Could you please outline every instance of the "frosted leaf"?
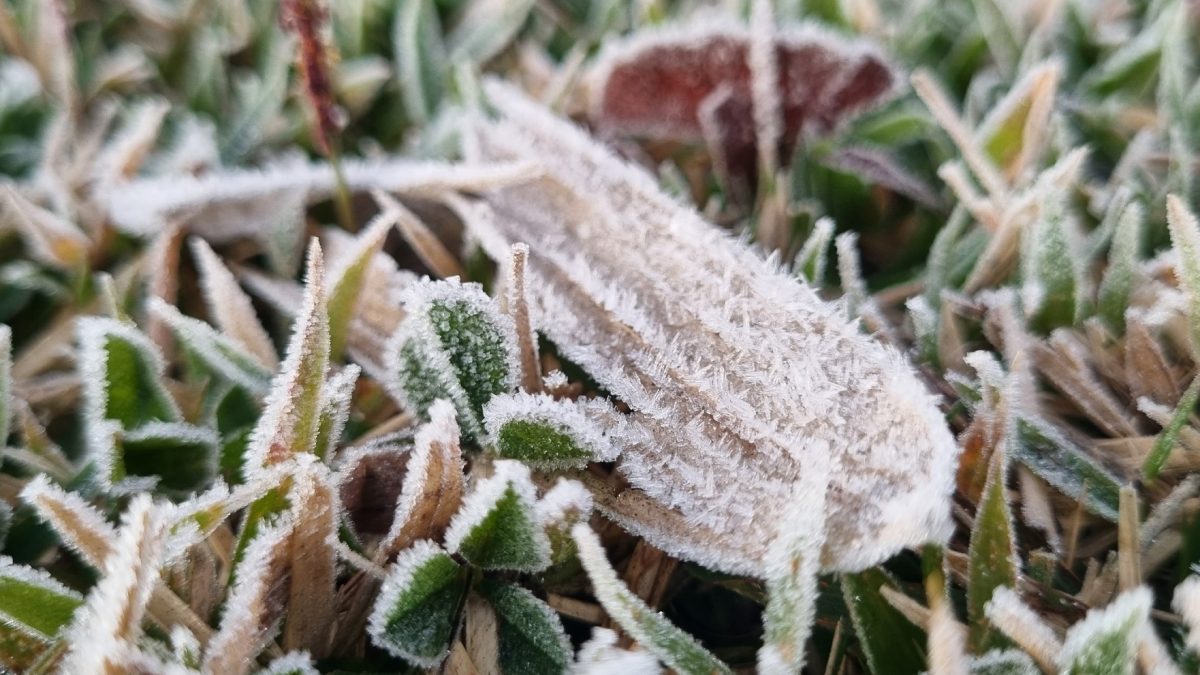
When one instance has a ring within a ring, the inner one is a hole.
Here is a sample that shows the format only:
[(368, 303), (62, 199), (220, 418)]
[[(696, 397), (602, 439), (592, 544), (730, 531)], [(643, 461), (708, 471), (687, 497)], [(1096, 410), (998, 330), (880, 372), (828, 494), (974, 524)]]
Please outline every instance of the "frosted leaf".
[(1003, 646), (1003, 641), (986, 619), (985, 607), (997, 588), (1015, 586), (1020, 570), (1011, 509), (1007, 495), (1007, 454), (1003, 443), (993, 450), (971, 533), (968, 555), (967, 603), (970, 647), (974, 653), (982, 653), (990, 649)]
[(92, 567), (101, 571), (117, 536), (117, 532), (104, 518), (101, 514), (74, 492), (68, 492), (51, 482), (43, 473), (35, 477), (21, 492), (21, 499), (34, 508), (40, 518), (52, 527), (61, 542), (70, 548)]
[(485, 579), (478, 589), (495, 612), (499, 645), (498, 663), (501, 672), (511, 674), (565, 672), (571, 662), (572, 648), (558, 616), (552, 608), (529, 591), (514, 584)]
[(184, 315), (175, 308), (158, 298), (150, 298), (147, 302), (148, 311), (170, 328), (182, 345), (204, 363), (205, 367), (232, 383), (258, 395), (266, 394), (273, 372), (264, 367), (261, 362), (247, 351), (243, 344), (236, 343), (229, 337), (217, 332), (208, 324)]
[(138, 102), (129, 112), (129, 118), (121, 129), (107, 144), (96, 160), (96, 180), (105, 190), (113, 183), (120, 182), (135, 176), (158, 139), (162, 126), (171, 105), (163, 99), (150, 99)]
[(331, 359), (337, 360), (344, 349), (349, 329), (364, 286), (364, 281), (374, 257), (381, 249), (388, 234), (396, 223), (395, 211), (383, 211), (374, 218), (355, 239), (353, 245), (339, 255), (330, 267), (328, 304)]
[(1033, 169), (1047, 145), (1046, 139), (1052, 126), (1050, 121), (1062, 68), (1056, 60), (1050, 60), (1035, 65), (1028, 69), (999, 102), (992, 106), (977, 131), (982, 148), (1004, 173), (1009, 183), (1014, 184)]
[(245, 350), (256, 358), (261, 366), (272, 371), (278, 366), (278, 360), (273, 343), (261, 323), (250, 299), (241, 288), (236, 279), (209, 245), (202, 239), (193, 236), (191, 240), (192, 251), (196, 261), (207, 307), (212, 320), (223, 333), (241, 345)]
[(459, 555), (473, 565), (484, 569), (538, 572), (549, 566), (551, 550), (549, 539), (536, 514), (536, 490), (527, 467), (519, 462), (497, 460), (494, 475), (479, 481), (465, 499), (446, 530), (445, 544), (448, 551)]
[(1024, 285), (1024, 305), (1031, 316), (1030, 325), (1038, 331), (1047, 332), (1057, 327), (1073, 325), (1082, 313), (1083, 270), (1080, 266), (1081, 252), (1066, 209), (1066, 197), (1060, 190), (1048, 185), (1042, 189), (1039, 216), (1022, 235), (1022, 251), (1021, 260)]
[(120, 672), (123, 662), (141, 634), (141, 622), (159, 574), (165, 544), (166, 522), (163, 512), (156, 508), (148, 495), (142, 494), (132, 500), (122, 517), (122, 525), (112, 543), (112, 552), (105, 559), (102, 579), (90, 592), (82, 609), (76, 615), (65, 640), (71, 646), (63, 664), (63, 672)]
[[(303, 194), (307, 203), (323, 201), (333, 196), (335, 179), (328, 164), (290, 161), (275, 164), (259, 169), (231, 169), (199, 176), (169, 176), (139, 179), (114, 187), (105, 195), (108, 214), (117, 229), (133, 236), (147, 236), (158, 232), (164, 222), (178, 222), (209, 240), (222, 241), (260, 234), (263, 223), (271, 222), (281, 201), (295, 194)], [(452, 190), (483, 190), (529, 179), (530, 166), (510, 164), (470, 167), (444, 163), (411, 161), (391, 158), (383, 160), (356, 160), (348, 158), (342, 161), (346, 182), (353, 192), (364, 192), (375, 188), (390, 192), (433, 195)]]
[(753, 0), (750, 7), (749, 34), (746, 50), (746, 62), (749, 72), (749, 84), (755, 133), (759, 154), (759, 168), (772, 177), (779, 168), (778, 146), (782, 138), (783, 110), (779, 84), (780, 80), (779, 53), (777, 49), (774, 0)]
[(816, 221), (811, 232), (797, 254), (793, 262), (793, 269), (795, 273), (806, 281), (815, 285), (820, 285), (824, 279), (828, 256), (828, 248), (834, 234), (835, 224), (831, 218), (823, 217)]
[(1153, 600), (1150, 590), (1143, 586), (1120, 595), (1106, 607), (1089, 611), (1085, 618), (1071, 627), (1056, 660), (1061, 672), (1081, 675), (1100, 672), (1133, 675), (1137, 659), (1138, 644), (1144, 631), (1150, 630), (1149, 615)]
[(115, 449), (114, 468), (123, 477), (152, 477), (156, 479), (156, 490), (174, 496), (181, 496), (208, 486), (216, 477), (218, 469), (218, 449), (222, 441), (214, 429), (178, 422), (150, 422), (132, 431), (121, 434)]
[(205, 675), (218, 675), (247, 673), (254, 665), (254, 660), (271, 639), (277, 628), (284, 606), (274, 589), (285, 572), (288, 562), (293, 520), (286, 515), (259, 528), (257, 535), (248, 545), (237, 567), (236, 581), (230, 591), (225, 605), (226, 609), (219, 628), (208, 643), (203, 669)]
[(588, 522), (593, 510), (593, 498), (591, 492), (580, 482), (560, 477), (552, 488), (546, 492), (536, 506), (536, 513), (538, 521), (545, 531), (551, 546), (551, 566), (557, 566), (576, 558), (576, 547), (569, 530), (578, 522)]
[(663, 669), (658, 663), (658, 659), (648, 652), (640, 649), (633, 650), (623, 649), (618, 646), (618, 636), (614, 631), (601, 627), (594, 627), (591, 638), (580, 648), (575, 665), (570, 672), (576, 675), (661, 675)]
[(536, 4), (534, 0), (483, 0), (470, 3), (447, 37), (450, 62), (465, 61), (482, 65), (503, 50), (518, 33)]
[(391, 375), (387, 383), (391, 392), (404, 407), (424, 416), (435, 399), (448, 399), (454, 403), (464, 435), (471, 440), (484, 439), (483, 407), (493, 396), (515, 389), (520, 369), (513, 320), (499, 312), (495, 302), (485, 294), (479, 284), (461, 283), (455, 277), (444, 281), (423, 280), (411, 288), (405, 297), (406, 319), (389, 344), (387, 362)]
[(403, 552), (392, 566), (377, 598), (368, 625), (368, 631), (373, 643), (399, 658), (420, 667), (431, 668), (438, 666), (446, 657), (458, 620), (458, 609), (468, 588), (468, 568), (461, 566), (436, 544), (422, 539)]
[(337, 574), (334, 544), (337, 540), (339, 509), (329, 470), (315, 458), (303, 457), (302, 462), (293, 475), (295, 482), (287, 497), (293, 503), (294, 524), (291, 536), (289, 573), (292, 579), (303, 581), (290, 584), (282, 640), (285, 649), (309, 648), (315, 658), (327, 656), (327, 645), (335, 616), (335, 583)]
[(256, 675), (320, 675), (320, 671), (314, 665), (311, 655), (304, 651), (293, 651), (272, 660), (267, 668), (257, 671)]
[(870, 147), (854, 146), (837, 149), (821, 162), (839, 171), (857, 176), (869, 185), (878, 185), (921, 204), (934, 208), (940, 208), (942, 200), (930, 185), (908, 170), (887, 151)]
[(1200, 654), (1200, 577), (1191, 575), (1176, 587), (1171, 606), (1174, 611), (1181, 616), (1188, 630), (1186, 637), (1186, 647), (1195, 654)]
[(553, 487), (545, 493), (536, 506), (537, 519), (544, 527), (557, 526), (564, 524), (572, 525), (589, 517), (593, 507), (592, 495), (582, 483), (560, 477)]
[(609, 616), (625, 632), (669, 667), (684, 675), (710, 675), (714, 673), (730, 673), (730, 668), (708, 652), (692, 637), (672, 624), (663, 616), (649, 607), (623, 584), (609, 563), (598, 537), (585, 522), (572, 527), (572, 534), (579, 551), (579, 557), (592, 584), (594, 594)]
[(392, 29), (392, 40), (396, 55), (397, 79), (402, 91), (404, 108), (409, 118), (424, 125), (431, 119), (442, 95), (447, 71), (446, 49), (443, 43), (441, 26), (432, 0), (417, 0), (398, 7)]
[(39, 640), (48, 642), (54, 639), (62, 628), (69, 624), (74, 613), (83, 602), (81, 595), (58, 582), (45, 571), (16, 564), (6, 556), (0, 556), (0, 624), (18, 630)]
[(569, 359), (630, 408), (619, 469), (632, 488), (597, 494), (598, 508), (667, 552), (726, 572), (763, 574), (763, 558), (788, 498), (804, 467), (829, 460), (831, 485), (823, 570), (854, 570), (871, 566), (903, 548), (946, 537), (953, 528), (948, 514), (957, 448), (933, 400), (898, 353), (863, 336), (838, 305), (822, 302), (813, 290), (661, 192), (653, 178), (624, 163), (581, 132), (497, 81), (485, 87), (502, 120), (477, 123), (475, 141), (481, 161), (540, 161), (547, 176), (528, 184), (488, 193), (481, 202), (448, 201), (491, 257), (504, 261), (513, 242), (532, 241), (527, 267), (532, 320)]
[(1108, 258), (1108, 266), (1098, 290), (1097, 311), (1110, 327), (1119, 334), (1125, 329), (1125, 314), (1130, 304), (1129, 300), (1138, 271), (1140, 247), (1145, 216), (1144, 211), (1139, 203), (1131, 201), (1123, 210), (1117, 222)]
[(150, 421), (176, 421), (182, 416), (162, 381), (165, 365), (157, 349), (145, 335), (128, 324), (101, 317), (81, 317), (77, 322), (79, 375), (83, 386), (85, 421), (89, 426), (97, 426), (108, 420), (116, 422), (123, 428), (133, 428)]
[(69, 272), (79, 271), (85, 263), (91, 246), (89, 238), (81, 230), (54, 213), (35, 204), (11, 186), (3, 186), (2, 190), (7, 220), (14, 224), (21, 235), (32, 257), (42, 263)]
[(484, 409), (484, 424), (497, 456), (521, 461), (534, 467), (547, 469), (580, 468), (592, 461), (614, 461), (619, 453), (618, 444), (624, 422), (620, 414), (604, 399), (557, 400), (549, 395), (520, 392), (512, 394), (501, 394), (490, 399)]
[(878, 673), (890, 670), (897, 672), (916, 672), (925, 665), (922, 630), (890, 603), (886, 594), (897, 590), (896, 582), (880, 567), (874, 567), (858, 573), (840, 575), (839, 583), (855, 635), (869, 672)]
[(377, 559), (387, 559), (397, 551), (419, 539), (435, 537), (443, 533), (449, 525), (454, 514), (460, 510), (464, 488), (463, 462), (459, 434), (453, 407), (448, 401), (438, 400), (429, 408), (430, 421), (421, 427), (417, 434), (412, 451), (408, 457), (407, 466), (399, 496), (395, 503), (393, 520), (387, 533), (378, 547)]
[(361, 369), (356, 365), (351, 364), (344, 367), (328, 380), (323, 388), (320, 416), (316, 442), (313, 450), (314, 454), (323, 459), (327, 459), (340, 441), (349, 417), (353, 394)]
[(828, 478), (824, 473), (828, 468), (818, 465), (797, 483), (787, 511), (781, 514), (781, 521), (788, 524), (768, 547), (765, 561), (768, 598), (763, 617), (764, 625), (763, 645), (757, 655), (758, 672), (768, 675), (783, 675), (802, 672), (805, 659), (806, 645), (816, 614), (821, 552), (824, 545), (824, 525)]
[[(705, 139), (703, 111), (722, 96), (721, 133), (725, 140), (748, 139), (725, 147), (754, 164), (755, 126), (760, 126), (779, 140), (780, 157), (789, 157), (799, 135), (831, 132), (856, 114), (877, 105), (895, 93), (899, 78), (890, 63), (873, 44), (831, 32), (812, 22), (781, 28), (774, 34), (773, 56), (768, 42), (756, 38), (756, 30), (731, 16), (704, 16), (690, 22), (643, 29), (622, 40), (606, 42), (593, 67), (589, 89), (593, 93), (590, 115), (602, 131), (673, 140), (696, 141)], [(769, 13), (754, 12), (759, 24), (769, 21)]]
[(1173, 246), (1178, 255), (1177, 264), (1180, 286), (1185, 290), (1189, 303), (1188, 315), (1194, 354), (1200, 354), (1200, 221), (1190, 212), (1183, 199), (1175, 195), (1167, 195), (1167, 220)]
[(320, 247), (314, 240), (310, 248), (305, 292), (301, 307), (293, 326), (293, 331), (280, 372), (274, 379), (264, 404), (264, 411), (253, 431), (245, 456), (244, 475), (251, 476), (265, 466), (282, 460), (294, 453), (309, 452), (313, 449), (319, 427), (322, 392), (329, 360), (329, 333), (323, 259)]

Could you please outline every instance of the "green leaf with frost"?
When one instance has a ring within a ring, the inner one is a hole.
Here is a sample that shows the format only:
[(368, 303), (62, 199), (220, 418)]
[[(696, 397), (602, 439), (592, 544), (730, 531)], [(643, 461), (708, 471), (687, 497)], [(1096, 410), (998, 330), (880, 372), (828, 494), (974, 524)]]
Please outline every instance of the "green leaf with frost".
[(650, 608), (621, 582), (608, 560), (598, 537), (585, 522), (572, 527), (572, 535), (578, 548), (580, 559), (592, 584), (595, 596), (613, 621), (625, 632), (669, 667), (684, 675), (708, 675), (732, 672), (729, 667), (706, 650), (695, 639), (674, 625), (661, 614)]
[(983, 492), (979, 503), (971, 533), (968, 555), (967, 607), (969, 630), (969, 643), (974, 653), (982, 653), (990, 649), (1007, 646), (1008, 642), (999, 631), (995, 629), (987, 618), (984, 609), (997, 587), (1015, 587), (1019, 569), (1011, 509), (1007, 497), (1007, 456), (1002, 446), (993, 451)]
[(924, 646), (926, 639), (922, 632), (888, 602), (880, 590), (886, 586), (895, 590), (895, 583), (881, 567), (873, 567), (858, 573), (840, 575), (840, 584), (844, 600), (849, 611), (858, 644), (866, 659), (869, 671), (875, 675), (903, 675), (920, 671), (925, 665)]
[(1163, 428), (1143, 463), (1143, 474), (1147, 480), (1153, 480), (1157, 478), (1175, 446), (1183, 429), (1188, 423), (1196, 408), (1197, 403), (1200, 398), (1200, 376), (1196, 376), (1180, 398), (1179, 402), (1166, 427)]
[(520, 675), (526, 673), (559, 673), (567, 671), (571, 663), (572, 649), (561, 622), (554, 610), (527, 590), (516, 585), (486, 579), (478, 589), (491, 605), (496, 615), (499, 643), (499, 670), (507, 675)]
[(364, 230), (358, 234), (348, 248), (331, 267), (329, 276), (328, 309), (330, 358), (336, 361), (340, 359), (344, 349), (352, 320), (373, 258), (381, 249), (388, 234), (396, 222), (395, 211), (384, 210), (373, 218)]
[(1144, 586), (1121, 594), (1106, 607), (1089, 611), (1085, 618), (1071, 627), (1057, 656), (1058, 667), (1063, 675), (1133, 675), (1137, 660), (1139, 640), (1145, 631), (1150, 630), (1149, 615), (1153, 600), (1150, 590)]
[(534, 467), (548, 469), (581, 468), (591, 461), (614, 461), (619, 453), (613, 438), (613, 433), (618, 433), (623, 421), (620, 414), (604, 399), (557, 400), (548, 395), (519, 392), (493, 397), (484, 408), (484, 421), (488, 434), (494, 441), (494, 451), (497, 456), (520, 461)]
[(401, 553), (391, 567), (376, 601), (369, 621), (368, 632), (375, 645), (418, 667), (433, 668), (440, 664), (448, 653), (459, 619), (468, 586), (470, 572), (434, 543), (423, 539)]
[(124, 476), (157, 477), (156, 489), (165, 493), (180, 496), (204, 488), (214, 480), (217, 473), (220, 438), (212, 429), (181, 423), (152, 422), (121, 435), (118, 444), (118, 456)]
[(1031, 316), (1030, 323), (1037, 332), (1048, 333), (1057, 327), (1073, 325), (1078, 318), (1082, 308), (1080, 295), (1082, 283), (1078, 252), (1071, 239), (1065, 197), (1058, 188), (1047, 185), (1043, 189), (1039, 215), (1022, 238), (1022, 270), (1025, 287), (1025, 300)]
[(1100, 99), (1119, 92), (1136, 95), (1144, 90), (1153, 82), (1159, 67), (1165, 28), (1160, 21), (1148, 25), (1131, 39), (1126, 39), (1098, 65), (1094, 67), (1082, 78), (1080, 85), (1089, 89)]
[(356, 365), (351, 364), (346, 366), (328, 380), (323, 389), (322, 402), (316, 440), (312, 452), (323, 460), (329, 456), (329, 451), (337, 446), (340, 441), (348, 420), (354, 391), (361, 369)]
[(82, 596), (58, 582), (46, 572), (16, 564), (8, 557), (0, 556), (0, 622), (40, 640), (49, 641), (55, 638), (70, 622), (77, 608), (83, 604)]
[(264, 404), (264, 411), (255, 428), (247, 451), (243, 474), (248, 477), (265, 466), (278, 462), (291, 453), (311, 452), (316, 442), (320, 422), (322, 397), (329, 360), (329, 325), (326, 301), (324, 263), (320, 247), (315, 238), (310, 246), (305, 292), (281, 369), (272, 382)]
[(405, 304), (409, 313), (389, 346), (388, 365), (395, 378), (389, 384), (392, 392), (405, 407), (427, 418), (428, 409), (435, 400), (446, 398), (454, 404), (465, 437), (478, 440), (484, 437), (483, 406), (495, 396), (515, 389), (519, 370), (515, 329), (510, 318), (500, 313), (495, 301), (488, 297), (478, 284), (462, 283), (453, 278), (445, 281), (421, 281), (408, 292)]
[(442, 39), (442, 31), (433, 0), (412, 0), (397, 7), (392, 34), (398, 80), (402, 89), (404, 106), (409, 118), (417, 122), (426, 123), (431, 119), (443, 95), (444, 85), (448, 74), (446, 52)]
[(763, 646), (759, 649), (757, 657), (759, 671), (766, 673), (799, 672), (803, 670), (807, 644), (816, 616), (819, 576), (826, 534), (825, 528), (828, 470), (818, 465), (807, 471), (794, 486), (787, 510), (779, 514), (781, 522), (787, 523), (768, 546), (764, 562), (768, 601), (763, 613)]
[(1011, 436), (1007, 450), (1011, 458), (1022, 463), (1036, 475), (1064, 494), (1078, 501), (1086, 511), (1112, 522), (1116, 522), (1119, 508), (1119, 495), (1121, 484), (1114, 475), (1064, 435), (1043, 422), (1021, 417), (1016, 424), (1016, 432)]
[(518, 462), (500, 460), (495, 463), (495, 474), (480, 481), (466, 498), (446, 530), (445, 541), (447, 550), (460, 556), (473, 565), (484, 569), (535, 572), (543, 571), (550, 563), (550, 542), (536, 514), (536, 492), (527, 467)]
[(1167, 219), (1172, 243), (1178, 257), (1176, 264), (1180, 283), (1187, 296), (1189, 303), (1188, 316), (1194, 355), (1200, 355), (1200, 223), (1181, 198), (1175, 195), (1167, 195)]
[(172, 422), (180, 420), (180, 412), (163, 382), (164, 363), (160, 354), (149, 338), (132, 326), (108, 318), (86, 317), (78, 321), (79, 350), (78, 358), (85, 410), (91, 425), (103, 420), (114, 420), (127, 430), (152, 421)]
[(834, 233), (835, 225), (832, 219), (824, 217), (817, 220), (812, 230), (794, 259), (792, 267), (796, 273), (811, 284), (820, 285), (824, 278), (828, 262), (829, 250), (829, 245)]
[(1144, 218), (1144, 212), (1140, 204), (1130, 201), (1125, 207), (1117, 222), (1108, 258), (1108, 265), (1098, 290), (1097, 307), (1099, 315), (1117, 335), (1123, 334), (1127, 309), (1138, 269), (1139, 255)]
[(169, 327), (183, 346), (203, 364), (205, 368), (217, 375), (260, 396), (266, 393), (273, 374), (265, 368), (239, 344), (214, 329), (206, 323), (182, 314), (174, 307), (156, 297), (148, 299), (148, 310)]
[(451, 63), (466, 61), (483, 64), (504, 49), (513, 39), (524, 24), (535, 4), (534, 0), (470, 0), (454, 28), (447, 37)]

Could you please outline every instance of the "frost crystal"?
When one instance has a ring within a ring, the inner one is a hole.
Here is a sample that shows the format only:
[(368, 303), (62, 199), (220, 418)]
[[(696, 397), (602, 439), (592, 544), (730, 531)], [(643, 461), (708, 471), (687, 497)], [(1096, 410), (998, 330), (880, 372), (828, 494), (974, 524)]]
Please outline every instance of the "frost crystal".
[(433, 668), (445, 660), (455, 625), (454, 618), (466, 588), (464, 570), (442, 549), (429, 540), (421, 540), (402, 553), (393, 565), (377, 599), (369, 621), (368, 632), (374, 643), (396, 656), (422, 667)]
[(904, 547), (944, 539), (953, 528), (948, 513), (957, 448), (932, 398), (898, 353), (865, 337), (837, 306), (823, 302), (811, 290), (662, 193), (650, 176), (621, 162), (579, 131), (503, 85), (492, 82), (486, 88), (503, 120), (483, 123), (474, 141), (483, 160), (539, 160), (547, 178), (490, 193), (481, 203), (452, 202), (491, 257), (506, 260), (512, 242), (533, 241), (527, 265), (533, 320), (566, 356), (632, 409), (619, 468), (634, 489), (598, 497), (602, 510), (668, 552), (729, 572), (763, 574), (765, 550), (777, 533), (778, 521), (806, 464), (829, 462), (831, 478), (822, 569), (859, 570), (885, 559)]

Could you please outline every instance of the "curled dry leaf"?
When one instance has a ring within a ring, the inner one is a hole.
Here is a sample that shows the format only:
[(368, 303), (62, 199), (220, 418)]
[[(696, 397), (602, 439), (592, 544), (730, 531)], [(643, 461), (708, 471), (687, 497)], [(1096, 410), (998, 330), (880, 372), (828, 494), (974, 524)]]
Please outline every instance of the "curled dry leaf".
[[(756, 126), (762, 126), (779, 139), (780, 157), (787, 158), (802, 134), (827, 134), (855, 115), (877, 105), (895, 92), (899, 78), (888, 58), (868, 41), (837, 35), (812, 23), (786, 27), (774, 34), (774, 56), (758, 42), (771, 39), (770, 33), (761, 33), (730, 17), (706, 17), (690, 23), (637, 32), (626, 40), (607, 43), (593, 68), (591, 116), (600, 130), (669, 140), (700, 141), (715, 135), (724, 160), (736, 174), (749, 175), (757, 163)], [(779, 130), (771, 123), (756, 125), (754, 105), (776, 109), (782, 120)], [(754, 75), (756, 71), (775, 72), (776, 88), (768, 88)], [(765, 105), (774, 96), (780, 98), (775, 105)]]
[(417, 433), (414, 448), (408, 460), (402, 489), (395, 504), (395, 515), (388, 531), (378, 547), (376, 562), (384, 562), (417, 540), (441, 536), (461, 504), (464, 485), (462, 453), (459, 444), (459, 429), (455, 419), (454, 407), (448, 401), (439, 400), (429, 408), (430, 420)]
[(898, 354), (863, 335), (835, 306), (822, 302), (814, 292), (663, 194), (648, 176), (622, 163), (582, 133), (498, 82), (486, 87), (503, 120), (480, 123), (475, 141), (484, 160), (540, 160), (548, 178), (488, 194), (483, 203), (456, 205), (490, 256), (504, 260), (515, 241), (538, 241), (526, 263), (534, 322), (571, 359), (632, 409), (619, 469), (633, 489), (599, 495), (599, 508), (666, 551), (723, 570), (762, 575), (764, 554), (776, 531), (776, 521), (806, 463), (832, 463), (822, 568), (853, 571), (874, 564), (904, 547), (944, 539), (951, 529), (948, 504), (957, 449), (933, 400)]

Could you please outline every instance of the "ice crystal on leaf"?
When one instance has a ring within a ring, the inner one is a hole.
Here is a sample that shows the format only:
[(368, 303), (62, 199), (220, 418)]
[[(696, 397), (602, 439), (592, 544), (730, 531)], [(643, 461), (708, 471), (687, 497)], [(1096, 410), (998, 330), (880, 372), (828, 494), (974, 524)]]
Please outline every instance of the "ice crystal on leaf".
[(1092, 673), (1133, 674), (1135, 670), (1139, 646), (1144, 631), (1150, 630), (1149, 615), (1153, 600), (1150, 590), (1143, 587), (1121, 594), (1107, 607), (1090, 611), (1084, 620), (1071, 627), (1057, 656), (1057, 663), (1062, 672), (1081, 675)]
[(633, 489), (598, 496), (599, 508), (668, 552), (726, 571), (763, 574), (766, 549), (777, 534), (776, 523), (806, 463), (829, 462), (831, 475), (822, 569), (857, 570), (879, 562), (904, 547), (945, 538), (951, 529), (948, 504), (957, 448), (932, 399), (899, 354), (863, 335), (841, 310), (661, 192), (649, 176), (619, 160), (575, 128), (500, 83), (490, 82), (485, 89), (502, 119), (479, 123), (473, 143), (483, 161), (540, 161), (547, 177), (524, 185), (490, 192), (481, 203), (453, 203), (490, 256), (503, 261), (512, 242), (535, 241), (527, 263), (532, 319), (568, 358), (631, 408), (619, 468)]
[(424, 280), (409, 290), (404, 305), (409, 314), (392, 339), (387, 356), (390, 390), (406, 408), (426, 417), (434, 400), (447, 399), (453, 403), (457, 411), (459, 425), (468, 439), (479, 440), (485, 437), (483, 407), (492, 397), (515, 389), (520, 371), (514, 324), (483, 291), (479, 284), (465, 284), (452, 277), (445, 281)]

